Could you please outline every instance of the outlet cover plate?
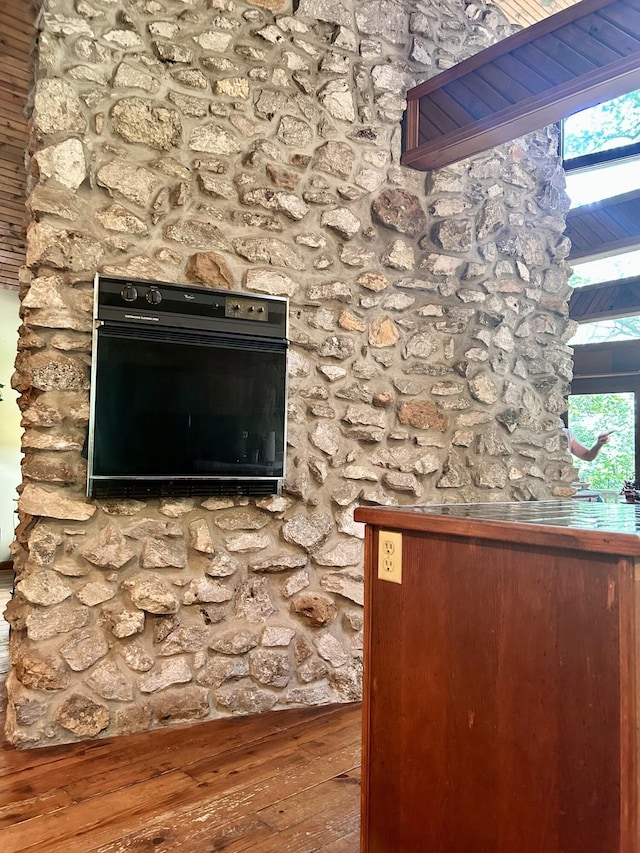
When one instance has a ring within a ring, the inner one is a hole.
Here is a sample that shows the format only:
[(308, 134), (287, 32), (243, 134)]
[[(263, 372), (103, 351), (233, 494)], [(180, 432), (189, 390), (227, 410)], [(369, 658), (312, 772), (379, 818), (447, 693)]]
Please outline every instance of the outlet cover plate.
[(379, 530), (378, 535), (378, 577), (379, 579), (400, 584), (402, 583), (402, 534), (394, 531)]

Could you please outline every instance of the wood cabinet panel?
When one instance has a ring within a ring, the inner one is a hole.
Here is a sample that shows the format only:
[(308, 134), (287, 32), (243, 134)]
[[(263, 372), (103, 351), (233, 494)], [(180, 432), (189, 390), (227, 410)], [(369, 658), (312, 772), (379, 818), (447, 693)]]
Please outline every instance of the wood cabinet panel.
[[(489, 538), (482, 537), (482, 521), (462, 523), (460, 519), (411, 518), (408, 530), (402, 523), (407, 511), (358, 509), (355, 518), (366, 523), (365, 665), (362, 853), (376, 853), (606, 853), (636, 851), (635, 646), (634, 546), (640, 554), (635, 536), (620, 535), (621, 553), (615, 553), (615, 536), (599, 533), (611, 553), (582, 546), (596, 541), (590, 533), (505, 523), (500, 536), (493, 518)], [(379, 529), (402, 531), (402, 585), (377, 578), (377, 542)]]

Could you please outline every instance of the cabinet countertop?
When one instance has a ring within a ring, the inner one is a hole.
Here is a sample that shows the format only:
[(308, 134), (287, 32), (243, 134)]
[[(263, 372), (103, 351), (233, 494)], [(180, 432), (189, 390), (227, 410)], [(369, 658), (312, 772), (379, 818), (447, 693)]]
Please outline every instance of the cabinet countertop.
[(525, 543), (613, 553), (631, 556), (640, 556), (640, 504), (622, 503), (601, 503), (566, 500), (456, 504), (436, 504), (394, 507), (359, 507), (354, 511), (355, 520), (379, 527), (388, 527), (442, 534)]

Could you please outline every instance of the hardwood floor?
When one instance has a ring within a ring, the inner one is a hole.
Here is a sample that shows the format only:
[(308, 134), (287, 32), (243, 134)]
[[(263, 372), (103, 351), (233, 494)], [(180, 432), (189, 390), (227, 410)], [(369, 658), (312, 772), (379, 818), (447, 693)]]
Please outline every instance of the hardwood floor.
[[(142, 853), (148, 851), (254, 853), (358, 853), (361, 705), (352, 704), (308, 709), (297, 709), (168, 728), (143, 734), (19, 752), (3, 741), (0, 747), (0, 850), (4, 853), (68, 853)], [(0, 672), (6, 671), (6, 624), (2, 620), (0, 644)], [(4, 718), (5, 695), (0, 698)]]

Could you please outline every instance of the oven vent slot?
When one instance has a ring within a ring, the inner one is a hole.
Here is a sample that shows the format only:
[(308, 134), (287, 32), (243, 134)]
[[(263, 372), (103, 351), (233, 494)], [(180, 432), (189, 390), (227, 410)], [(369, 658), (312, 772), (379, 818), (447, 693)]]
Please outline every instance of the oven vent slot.
[(221, 333), (199, 333), (192, 330), (176, 330), (172, 328), (145, 328), (125, 326), (104, 325), (102, 334), (114, 338), (138, 340), (142, 341), (146, 340), (203, 346), (210, 346), (214, 344), (219, 347), (256, 351), (281, 351), (286, 345), (286, 339), (269, 339), (257, 336), (239, 334), (233, 335)]
[(91, 493), (94, 498), (106, 500), (113, 499), (147, 499), (167, 497), (220, 497), (225, 496), (258, 497), (267, 497), (278, 493), (279, 480), (275, 478), (256, 480), (237, 480), (223, 479), (215, 481), (182, 480), (166, 481), (140, 480), (93, 480)]

